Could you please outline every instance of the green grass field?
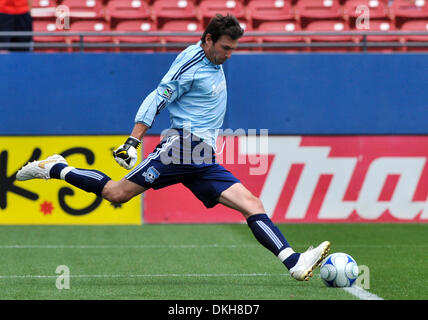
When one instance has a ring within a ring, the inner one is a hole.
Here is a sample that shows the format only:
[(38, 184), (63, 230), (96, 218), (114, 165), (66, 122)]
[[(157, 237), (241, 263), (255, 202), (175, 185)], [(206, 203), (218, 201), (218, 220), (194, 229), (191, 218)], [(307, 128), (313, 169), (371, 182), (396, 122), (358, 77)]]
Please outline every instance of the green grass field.
[[(351, 300), (359, 298), (342, 289), (325, 287), (320, 278), (318, 269), (309, 282), (298, 282), (291, 278), (279, 260), (257, 242), (246, 225), (234, 224), (201, 225), (98, 226), (0, 226), (0, 299), (38, 300), (43, 299), (98, 299), (205, 300), (220, 299), (279, 300), (325, 300)], [(428, 299), (428, 224), (292, 224), (278, 225), (294, 248), (301, 251), (324, 240), (330, 240), (332, 244), (331, 252), (346, 252), (353, 256), (359, 264), (368, 266), (370, 271), (370, 287), (367, 291), (385, 300), (394, 299)], [(64, 284), (56, 271), (61, 264), (67, 266), (70, 272), (69, 289), (57, 289), (56, 282)]]

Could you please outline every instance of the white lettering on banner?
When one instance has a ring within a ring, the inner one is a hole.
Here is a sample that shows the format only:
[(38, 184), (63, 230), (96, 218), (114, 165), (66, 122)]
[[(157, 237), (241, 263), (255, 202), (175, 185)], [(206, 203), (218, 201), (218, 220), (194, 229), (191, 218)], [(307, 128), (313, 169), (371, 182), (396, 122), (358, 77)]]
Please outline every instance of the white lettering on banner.
[[(377, 219), (387, 208), (393, 216), (400, 219), (413, 219), (420, 211), (424, 209), (425, 202), (413, 202), (412, 199), (421, 176), (426, 159), (417, 157), (408, 158), (404, 157), (385, 157), (374, 160), (370, 167), (364, 180), (364, 182), (356, 207), (361, 217), (369, 219)], [(396, 174), (400, 176), (391, 201), (385, 203), (377, 201), (379, 195), (384, 185), (386, 179), (389, 174)]]
[(428, 198), (427, 201), (426, 200), (425, 205), (422, 213), (420, 217), (421, 221), (423, 219), (428, 219)]
[[(361, 218), (373, 220), (379, 218), (387, 209), (396, 219), (413, 219), (423, 210), (422, 218), (428, 218), (428, 201), (412, 201), (426, 162), (426, 157), (379, 157), (372, 161), (365, 176), (358, 197), (356, 201), (343, 200), (358, 161), (358, 157), (329, 157), (331, 147), (321, 146), (300, 146), (301, 137), (269, 137), (268, 149), (256, 151), (247, 145), (265, 145), (256, 141), (257, 137), (253, 137), (244, 142), (240, 142), (240, 152), (249, 156), (257, 154), (270, 154), (274, 156), (263, 187), (260, 196), (267, 212), (272, 216), (277, 206), (278, 202), (293, 163), (304, 165), (286, 213), (280, 214), (287, 219), (304, 219), (321, 175), (331, 175), (331, 179), (318, 214), (318, 219), (347, 219), (355, 209)], [(398, 175), (399, 179), (390, 200), (378, 201), (389, 175)]]

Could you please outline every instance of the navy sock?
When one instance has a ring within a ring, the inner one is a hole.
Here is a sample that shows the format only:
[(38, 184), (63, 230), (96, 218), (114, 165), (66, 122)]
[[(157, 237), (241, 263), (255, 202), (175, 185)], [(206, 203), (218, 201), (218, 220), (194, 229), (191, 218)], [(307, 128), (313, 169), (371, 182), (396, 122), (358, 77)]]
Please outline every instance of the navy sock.
[(285, 266), (289, 269), (293, 267), (296, 263), (300, 255), (299, 253), (295, 253), (290, 246), (286, 239), (281, 232), (273, 223), (269, 217), (264, 213), (252, 215), (247, 219), (247, 223), (253, 233), (255, 237), (263, 246), (269, 250), (283, 262)]
[[(101, 196), (101, 193), (105, 185), (111, 178), (101, 172), (97, 170), (77, 169), (78, 168), (68, 167), (66, 164), (60, 163), (52, 167), (49, 174), (51, 178), (59, 179), (63, 179), (69, 183), (87, 192), (91, 192), (97, 194), (95, 195)], [(65, 174), (63, 171), (67, 167), (68, 169)], [(61, 172), (63, 172), (63, 177), (61, 176)]]

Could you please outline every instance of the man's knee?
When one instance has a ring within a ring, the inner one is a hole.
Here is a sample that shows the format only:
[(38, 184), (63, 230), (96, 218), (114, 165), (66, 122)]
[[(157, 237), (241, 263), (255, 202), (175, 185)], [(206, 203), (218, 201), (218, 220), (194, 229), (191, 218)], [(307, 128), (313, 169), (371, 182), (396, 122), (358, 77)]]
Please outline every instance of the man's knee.
[(249, 216), (253, 214), (264, 213), (264, 207), (262, 201), (258, 197), (254, 195), (250, 192), (248, 192), (245, 196), (243, 206), (245, 210), (245, 214)]
[(263, 213), (265, 211), (261, 200), (253, 194), (241, 184), (234, 184), (228, 189), (223, 192), (219, 198), (219, 202), (229, 207), (239, 211), (246, 217), (254, 214)]
[(107, 183), (104, 188), (102, 192), (102, 197), (107, 200), (114, 203), (124, 203), (129, 201), (132, 197), (132, 195), (126, 192), (121, 188), (116, 186), (113, 181), (113, 183)]
[(263, 213), (264, 209), (262, 201), (257, 197), (253, 195), (250, 196), (248, 200), (251, 204), (251, 208), (254, 208), (254, 211), (257, 211), (259, 213)]

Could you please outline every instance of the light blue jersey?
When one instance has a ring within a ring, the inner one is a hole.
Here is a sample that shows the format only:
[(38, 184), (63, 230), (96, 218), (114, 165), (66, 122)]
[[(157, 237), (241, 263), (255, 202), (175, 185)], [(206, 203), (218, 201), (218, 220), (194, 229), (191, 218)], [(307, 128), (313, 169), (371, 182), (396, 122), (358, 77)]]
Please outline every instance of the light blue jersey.
[(147, 96), (141, 105), (135, 117), (135, 122), (143, 123), (149, 127), (153, 124), (155, 118), (166, 106), (169, 111), (171, 128), (187, 129), (215, 148), (218, 131), (222, 126), (226, 110), (227, 95), (226, 82), (222, 66), (214, 64), (206, 57), (199, 41), (197, 44), (190, 46), (180, 53), (172, 64), (169, 70), (156, 89)]

